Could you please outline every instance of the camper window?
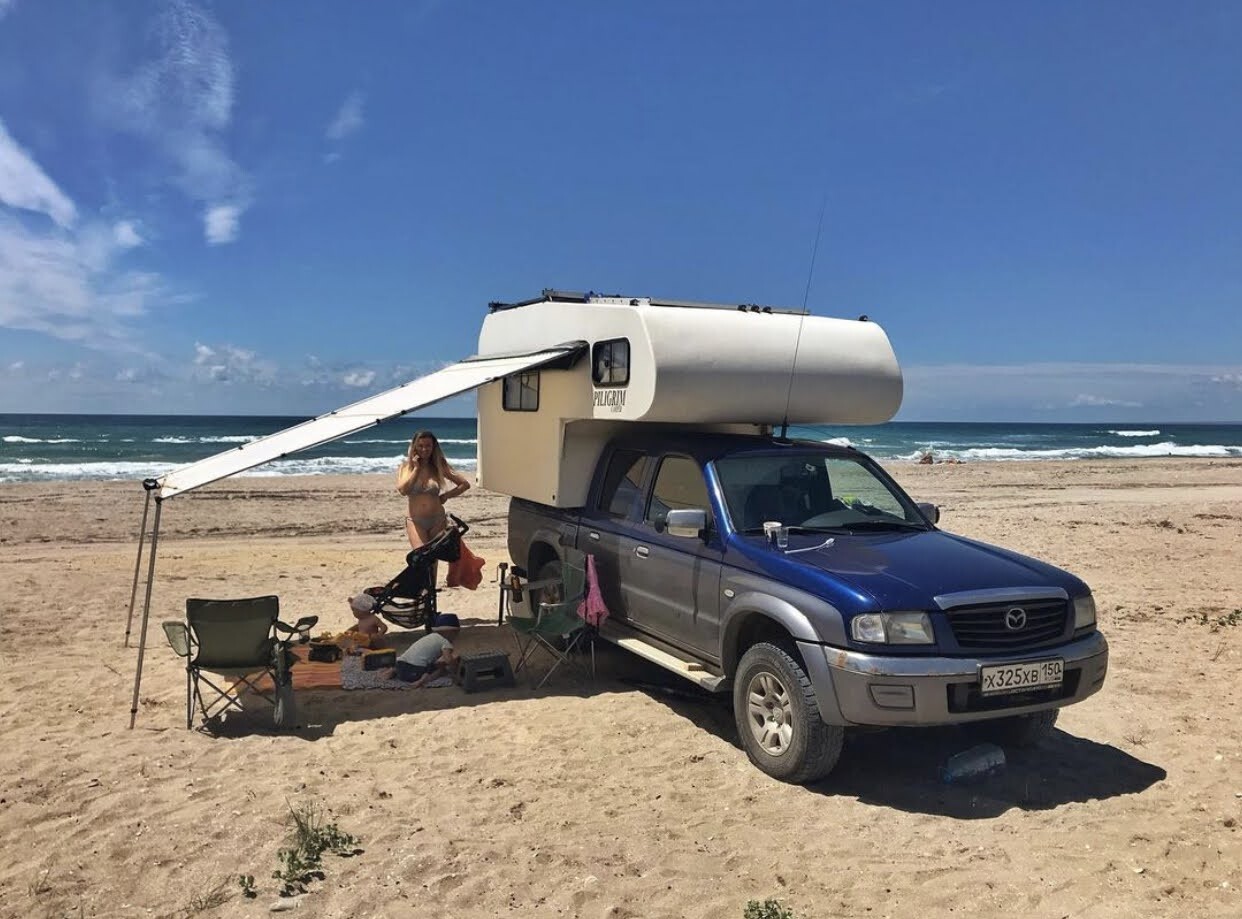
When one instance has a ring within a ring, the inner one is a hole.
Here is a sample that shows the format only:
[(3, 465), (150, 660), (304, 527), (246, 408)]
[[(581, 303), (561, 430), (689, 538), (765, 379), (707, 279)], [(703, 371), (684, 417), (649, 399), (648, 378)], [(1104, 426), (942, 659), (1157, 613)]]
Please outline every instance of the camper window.
[(504, 378), (503, 393), (503, 410), (508, 411), (538, 411), (539, 404), (540, 374), (536, 372), (516, 374)]
[(619, 386), (629, 384), (629, 359), (630, 349), (628, 339), (616, 339), (597, 343), (593, 346), (592, 361), (593, 382), (599, 386)]

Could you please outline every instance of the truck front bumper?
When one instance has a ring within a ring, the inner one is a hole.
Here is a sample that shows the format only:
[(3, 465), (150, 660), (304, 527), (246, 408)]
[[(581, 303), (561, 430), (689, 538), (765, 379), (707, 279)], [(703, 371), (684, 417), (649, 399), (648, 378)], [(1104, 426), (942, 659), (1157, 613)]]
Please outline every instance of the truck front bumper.
[[(986, 658), (904, 657), (879, 655), (801, 643), (825, 722), (859, 725), (892, 726), (920, 726), (956, 723), (1027, 713), (1075, 703), (1097, 692), (1103, 686), (1108, 664), (1108, 645), (1102, 634), (1094, 632), (1068, 644), (1035, 652)], [(980, 692), (980, 668), (987, 665), (1044, 660), (1059, 657), (1065, 665), (1061, 686), (985, 696)], [(827, 665), (822, 668), (810, 662), (816, 652)]]

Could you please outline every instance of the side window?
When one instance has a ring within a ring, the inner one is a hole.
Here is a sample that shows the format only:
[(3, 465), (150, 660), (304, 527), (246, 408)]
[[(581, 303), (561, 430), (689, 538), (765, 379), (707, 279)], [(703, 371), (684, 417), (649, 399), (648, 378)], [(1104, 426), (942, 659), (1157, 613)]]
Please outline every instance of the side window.
[(539, 405), (540, 375), (536, 372), (516, 374), (504, 378), (503, 385), (503, 399), (502, 403), (504, 411), (538, 411)]
[(616, 339), (597, 343), (592, 348), (592, 379), (596, 386), (619, 386), (629, 384), (630, 346), (627, 339)]
[(641, 489), (650, 458), (638, 451), (626, 450), (618, 450), (611, 456), (606, 472), (598, 507), (612, 517), (623, 518), (627, 516), (641, 493)]
[(697, 462), (685, 457), (671, 456), (661, 462), (648, 508), (644, 520), (650, 524), (664, 520), (669, 510), (692, 508), (703, 508), (708, 510), (710, 517), (710, 504), (705, 481)]

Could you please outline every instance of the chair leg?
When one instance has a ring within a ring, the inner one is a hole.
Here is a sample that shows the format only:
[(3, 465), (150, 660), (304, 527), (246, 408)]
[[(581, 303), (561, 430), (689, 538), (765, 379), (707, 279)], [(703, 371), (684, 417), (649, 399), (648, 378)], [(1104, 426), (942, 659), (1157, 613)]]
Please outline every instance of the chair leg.
[(570, 638), (564, 651), (557, 649), (551, 642), (544, 639), (540, 636), (535, 636), (541, 645), (554, 659), (552, 665), (535, 687), (536, 691), (543, 686), (552, 675), (564, 663), (574, 668), (581, 667), (571, 657), (582, 638), (582, 632), (578, 631)]
[(186, 714), (187, 722), (187, 729), (192, 728), (194, 707), (193, 684), (193, 678), (191, 669), (187, 665), (186, 672), (187, 676), (186, 680), (187, 686)]

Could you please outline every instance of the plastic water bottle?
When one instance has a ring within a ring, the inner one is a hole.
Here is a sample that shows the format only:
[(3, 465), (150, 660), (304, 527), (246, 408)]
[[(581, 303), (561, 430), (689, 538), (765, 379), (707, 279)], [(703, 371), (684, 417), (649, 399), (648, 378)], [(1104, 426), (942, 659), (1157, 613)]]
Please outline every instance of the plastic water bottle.
[(940, 773), (941, 780), (948, 785), (979, 780), (1003, 770), (1006, 764), (1005, 752), (1000, 747), (990, 743), (983, 743), (950, 757), (943, 766)]

